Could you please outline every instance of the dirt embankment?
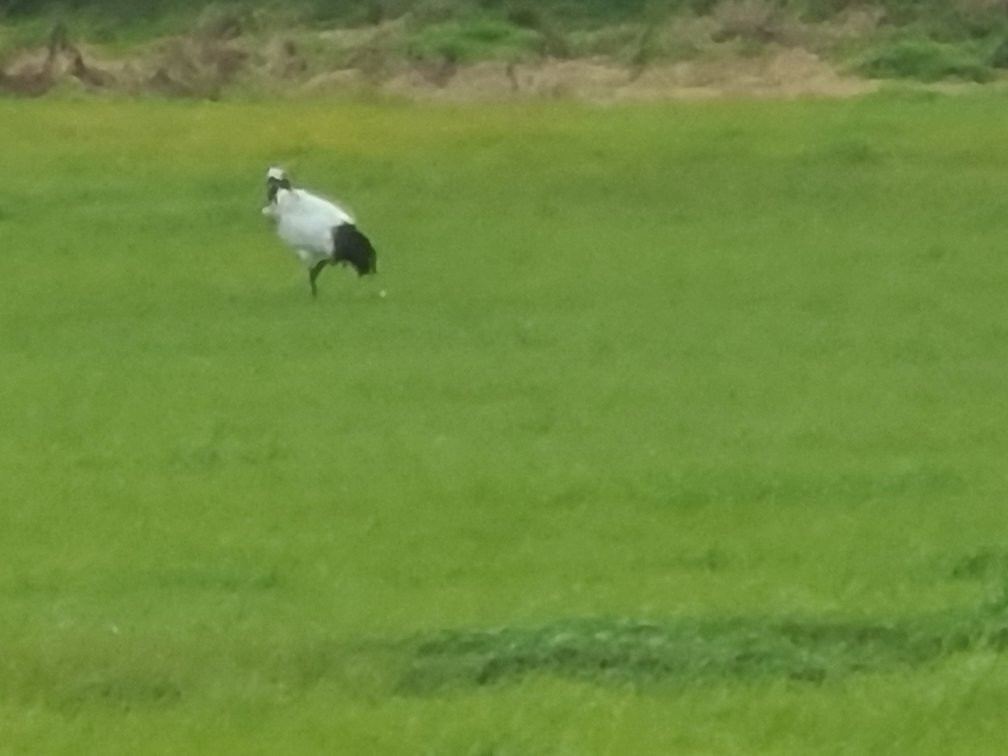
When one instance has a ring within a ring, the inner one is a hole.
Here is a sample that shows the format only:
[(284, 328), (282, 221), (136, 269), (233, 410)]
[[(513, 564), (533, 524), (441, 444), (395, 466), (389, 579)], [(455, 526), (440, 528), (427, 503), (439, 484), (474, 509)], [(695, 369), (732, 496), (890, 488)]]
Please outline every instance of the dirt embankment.
[(388, 30), (327, 32), (318, 39), (348, 43), (353, 51), (338, 65), (322, 68), (302, 53), (303, 43), (282, 35), (267, 38), (243, 36), (239, 28), (222, 24), (198, 27), (192, 34), (159, 40), (130, 55), (117, 55), (73, 40), (63, 24), (56, 25), (44, 45), (16, 53), (0, 64), (0, 91), (34, 97), (58, 89), (157, 94), (182, 97), (218, 98), (233, 90), (312, 95), (375, 92), (410, 99), (461, 101), (524, 98), (567, 98), (594, 101), (618, 101), (710, 98), (728, 95), (759, 96), (851, 96), (874, 89), (875, 83), (840, 73), (822, 58), (802, 47), (772, 44), (757, 55), (713, 57), (681, 62), (631, 66), (601, 57), (574, 59), (543, 58), (521, 62), (486, 61), (465, 65), (447, 61), (415, 61), (382, 57), (372, 43)]

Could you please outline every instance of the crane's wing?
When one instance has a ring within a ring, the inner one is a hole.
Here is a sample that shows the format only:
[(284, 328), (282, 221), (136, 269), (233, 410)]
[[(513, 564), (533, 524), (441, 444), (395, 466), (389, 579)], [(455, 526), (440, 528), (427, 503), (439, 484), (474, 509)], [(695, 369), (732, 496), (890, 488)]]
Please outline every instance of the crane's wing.
[(345, 209), (336, 203), (303, 190), (298, 189), (293, 191), (298, 207), (298, 212), (309, 214), (319, 223), (326, 222), (332, 227), (355, 222), (353, 216)]

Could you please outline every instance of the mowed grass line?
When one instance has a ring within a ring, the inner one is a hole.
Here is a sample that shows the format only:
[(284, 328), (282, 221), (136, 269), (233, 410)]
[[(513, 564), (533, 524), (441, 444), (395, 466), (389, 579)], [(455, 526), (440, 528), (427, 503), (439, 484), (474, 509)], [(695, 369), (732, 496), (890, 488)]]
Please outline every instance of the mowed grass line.
[[(828, 751), (998, 752), (990, 724), (1005, 704), (1006, 676), (995, 614), (1005, 584), (1005, 357), (1002, 177), (1008, 157), (998, 126), (1001, 97), (948, 98), (892, 94), (845, 102), (741, 102), (608, 108), (558, 104), (463, 108), (349, 103), (0, 102), (6, 178), (0, 190), (0, 358), (0, 595), (0, 748), (54, 752), (163, 750), (400, 753), (614, 753)], [(684, 663), (714, 672), (636, 686), (618, 663), (614, 679), (547, 663), (493, 679), (458, 685), (407, 685), (431, 641), (450, 641), (529, 666), (506, 645), (584, 627), (594, 659), (601, 633), (641, 624), (674, 646), (680, 630), (710, 629)], [(348, 201), (380, 250), (381, 276), (363, 283), (336, 269), (323, 274), (319, 300), (310, 302), (302, 273), (259, 217), (264, 168), (284, 162), (303, 183)], [(780, 627), (886, 627), (944, 642), (976, 617), (987, 623), (966, 642), (908, 664), (858, 665), (858, 645), (814, 659), (821, 676), (781, 674)], [(769, 648), (763, 675), (718, 673), (737, 650)]]

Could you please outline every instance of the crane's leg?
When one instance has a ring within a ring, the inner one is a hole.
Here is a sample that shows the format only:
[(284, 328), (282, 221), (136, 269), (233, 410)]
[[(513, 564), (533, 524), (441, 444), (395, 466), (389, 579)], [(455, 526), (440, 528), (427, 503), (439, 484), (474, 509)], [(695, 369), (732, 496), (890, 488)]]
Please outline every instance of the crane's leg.
[(316, 263), (309, 271), (309, 279), (312, 297), (317, 296), (316, 278), (329, 261), (323, 260)]

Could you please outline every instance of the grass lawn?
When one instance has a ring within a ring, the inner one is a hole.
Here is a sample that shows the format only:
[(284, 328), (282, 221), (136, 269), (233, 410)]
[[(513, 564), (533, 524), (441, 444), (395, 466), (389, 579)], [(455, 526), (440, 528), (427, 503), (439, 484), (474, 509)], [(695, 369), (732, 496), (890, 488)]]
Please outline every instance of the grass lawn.
[[(63, 99), (0, 101), (0, 569), (0, 753), (307, 753), (467, 755), (737, 753), (1001, 753), (1008, 692), (1008, 466), (1008, 353), (1004, 95), (953, 97), (894, 92), (849, 101), (748, 101), (608, 107), (555, 103), (462, 107), (316, 101), (201, 103)], [(324, 271), (312, 302), (305, 274), (259, 215), (267, 165), (286, 164), (297, 182), (347, 201), (379, 251), (380, 276), (359, 281), (344, 269)]]

